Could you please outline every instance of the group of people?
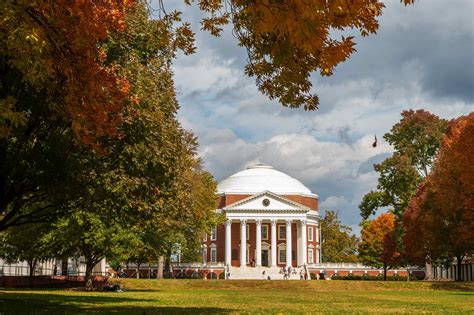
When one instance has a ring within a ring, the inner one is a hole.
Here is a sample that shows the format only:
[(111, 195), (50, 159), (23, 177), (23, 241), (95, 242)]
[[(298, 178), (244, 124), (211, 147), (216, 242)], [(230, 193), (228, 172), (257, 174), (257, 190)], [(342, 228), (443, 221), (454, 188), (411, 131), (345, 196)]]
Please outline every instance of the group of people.
[[(291, 276), (292, 275), (296, 275), (298, 271), (290, 266), (287, 267), (282, 267), (280, 271), (280, 274), (283, 274), (283, 278), (284, 280), (288, 280)], [(300, 271), (300, 280), (307, 280), (308, 275), (307, 274), (302, 268)]]

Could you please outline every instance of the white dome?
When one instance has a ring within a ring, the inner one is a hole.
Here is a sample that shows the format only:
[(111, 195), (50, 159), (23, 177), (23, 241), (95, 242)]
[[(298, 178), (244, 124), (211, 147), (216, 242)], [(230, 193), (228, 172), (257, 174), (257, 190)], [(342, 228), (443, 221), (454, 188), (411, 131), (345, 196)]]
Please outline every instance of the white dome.
[(218, 194), (255, 194), (265, 191), (269, 191), (277, 194), (286, 195), (309, 195), (316, 196), (298, 180), (282, 172), (275, 170), (272, 166), (261, 164), (257, 164), (249, 167), (244, 170), (236, 173), (225, 179), (220, 182), (217, 187)]

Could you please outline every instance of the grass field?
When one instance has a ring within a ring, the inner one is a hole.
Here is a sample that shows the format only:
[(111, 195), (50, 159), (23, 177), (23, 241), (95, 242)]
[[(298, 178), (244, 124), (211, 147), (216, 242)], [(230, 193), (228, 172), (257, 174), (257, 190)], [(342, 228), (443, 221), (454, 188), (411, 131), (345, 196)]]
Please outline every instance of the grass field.
[(121, 279), (121, 285), (126, 292), (82, 292), (70, 290), (56, 290), (0, 289), (0, 314), (52, 314), (104, 313), (125, 314), (200, 313), (322, 313), (451, 313), (474, 314), (474, 283), (385, 282), (359, 281), (249, 281), (173, 280), (149, 280)]

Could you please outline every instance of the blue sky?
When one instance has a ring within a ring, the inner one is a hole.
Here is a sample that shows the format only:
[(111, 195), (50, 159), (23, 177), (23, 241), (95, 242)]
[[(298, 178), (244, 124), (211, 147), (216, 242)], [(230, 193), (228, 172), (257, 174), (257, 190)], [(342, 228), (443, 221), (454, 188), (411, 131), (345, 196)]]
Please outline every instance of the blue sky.
[(380, 19), (381, 27), (377, 34), (362, 39), (353, 29), (344, 34), (356, 36), (357, 51), (347, 62), (339, 66), (331, 78), (312, 77), (313, 89), (320, 97), (320, 109), (310, 112), (286, 108), (260, 94), (255, 86), (253, 78), (246, 77), (243, 71), (246, 60), (245, 50), (238, 46), (229, 26), (219, 39), (199, 31), (200, 12), (195, 6), (185, 7), (182, 0), (165, 1), (167, 9), (184, 9), (184, 19), (189, 20), (196, 33), (198, 52), (191, 56), (179, 56), (174, 65), (175, 81), (181, 107), (179, 118), (184, 127), (192, 130), (198, 137), (200, 145), (199, 152), (207, 168), (219, 181), (255, 162), (267, 163), (299, 179), (320, 197), (320, 210), (330, 209), (339, 210), (342, 221), (357, 232), (360, 219), (358, 206), (363, 195), (376, 187), (377, 175), (371, 166), (389, 156), (393, 150), (383, 139), (375, 149), (371, 146), (375, 133), (380, 139), (400, 119), (401, 110), (424, 108), (444, 118), (451, 118), (474, 111), (474, 0), (420, 0), (415, 5), (406, 7), (397, 1), (386, 1), (387, 8)]

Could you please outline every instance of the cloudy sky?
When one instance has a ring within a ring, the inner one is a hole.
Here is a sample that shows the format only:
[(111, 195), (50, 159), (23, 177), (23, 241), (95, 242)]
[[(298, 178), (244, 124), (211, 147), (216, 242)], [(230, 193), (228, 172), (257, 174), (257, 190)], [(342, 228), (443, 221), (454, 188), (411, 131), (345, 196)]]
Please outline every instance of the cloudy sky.
[(182, 124), (197, 135), (200, 143), (200, 152), (206, 167), (219, 181), (255, 162), (267, 163), (297, 178), (320, 196), (320, 210), (329, 209), (339, 210), (342, 221), (358, 232), (359, 214), (358, 206), (363, 195), (376, 187), (377, 177), (371, 166), (390, 155), (392, 148), (383, 140), (375, 150), (371, 145), (375, 134), (380, 138), (400, 119), (401, 110), (424, 108), (444, 118), (451, 118), (474, 111), (474, 0), (420, 0), (413, 6), (406, 7), (396, 0), (386, 1), (387, 8), (380, 20), (381, 26), (377, 35), (362, 38), (350, 29), (347, 34), (356, 35), (357, 51), (350, 60), (338, 67), (331, 78), (321, 78), (316, 74), (312, 80), (315, 90), (320, 97), (321, 109), (311, 112), (285, 108), (259, 93), (252, 78), (247, 78), (243, 72), (247, 54), (238, 44), (228, 28), (219, 39), (199, 31), (200, 12), (194, 7), (184, 7), (181, 0), (166, 1), (168, 8), (184, 8), (184, 18), (191, 22), (196, 33), (198, 52), (191, 56), (180, 56), (174, 66), (176, 86), (181, 107), (179, 118)]

